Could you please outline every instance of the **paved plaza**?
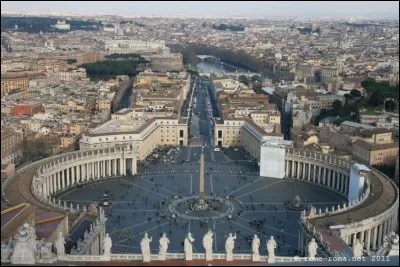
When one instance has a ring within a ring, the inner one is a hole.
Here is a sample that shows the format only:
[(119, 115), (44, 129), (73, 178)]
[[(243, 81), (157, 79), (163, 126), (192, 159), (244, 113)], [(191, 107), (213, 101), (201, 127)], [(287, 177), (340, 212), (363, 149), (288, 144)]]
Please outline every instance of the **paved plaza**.
[[(278, 242), (277, 255), (294, 255), (297, 248), (298, 221), (301, 212), (288, 210), (283, 203), (293, 200), (298, 194), (304, 204), (310, 204), (322, 209), (347, 202), (344, 198), (330, 190), (298, 181), (260, 177), (256, 173), (257, 167), (245, 159), (239, 160), (234, 150), (229, 153), (206, 150), (206, 155), (214, 155), (208, 157), (205, 166), (205, 190), (207, 196), (230, 196), (237, 200), (241, 203), (243, 210), (239, 217), (229, 220), (187, 220), (180, 218), (173, 219), (169, 217), (160, 215), (159, 208), (161, 201), (167, 201), (177, 196), (196, 195), (199, 191), (199, 159), (201, 152), (201, 148), (185, 148), (172, 153), (174, 158), (179, 158), (183, 155), (192, 155), (189, 162), (169, 164), (159, 162), (147, 167), (144, 173), (131, 177), (122, 177), (90, 184), (61, 193), (58, 197), (62, 200), (88, 206), (92, 202), (100, 202), (103, 194), (107, 192), (112, 204), (106, 211), (108, 219), (107, 226), (107, 232), (111, 233), (114, 253), (140, 253), (139, 243), (145, 232), (154, 237), (151, 247), (154, 253), (158, 253), (158, 238), (165, 232), (172, 241), (169, 248), (169, 252), (183, 252), (182, 240), (190, 230), (195, 238), (194, 247), (195, 252), (204, 252), (201, 241), (205, 231), (209, 228), (213, 230), (215, 235), (214, 252), (224, 252), (224, 244), (229, 232), (235, 232), (238, 236), (235, 246), (235, 253), (251, 253), (251, 242), (248, 238), (257, 233), (262, 239), (260, 253), (266, 254), (266, 239), (272, 234)], [(221, 162), (213, 162), (211, 158), (221, 158)], [(232, 160), (228, 155), (234, 155)]]

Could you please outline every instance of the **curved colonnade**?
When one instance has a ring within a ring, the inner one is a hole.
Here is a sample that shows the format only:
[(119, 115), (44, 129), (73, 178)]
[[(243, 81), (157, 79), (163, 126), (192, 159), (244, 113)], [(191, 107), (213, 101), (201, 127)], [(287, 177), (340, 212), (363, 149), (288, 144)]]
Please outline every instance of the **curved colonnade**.
[[(347, 245), (354, 244), (355, 240), (359, 239), (363, 242), (366, 250), (375, 249), (383, 244), (385, 236), (392, 231), (397, 231), (397, 220), (399, 200), (398, 188), (388, 177), (373, 169), (360, 198), (342, 206), (333, 207), (324, 211), (312, 209), (308, 215), (302, 214), (299, 242), (299, 250), (302, 255), (307, 251), (306, 246), (313, 235), (320, 243), (327, 248), (328, 254), (333, 254), (323, 239), (323, 232), (329, 230), (329, 226), (341, 224), (341, 228), (336, 235)], [(137, 174), (137, 156), (131, 147), (119, 147), (85, 151), (77, 151), (51, 157), (39, 162), (32, 163), (18, 170), (14, 176), (9, 177), (2, 187), (2, 196), (5, 200), (5, 188), (14, 178), (25, 179), (27, 169), (37, 168), (36, 173), (33, 177), (31, 185), (31, 191), (35, 197), (50, 208), (74, 211), (75, 207), (68, 207), (54, 200), (53, 196), (69, 188), (102, 179), (126, 175), (128, 171), (132, 174)], [(285, 165), (286, 178), (312, 183), (334, 191), (346, 197), (349, 191), (350, 171), (353, 162), (324, 154), (304, 150), (286, 149)], [(376, 205), (380, 207), (373, 212), (365, 212), (365, 209)], [(354, 217), (355, 221), (344, 221), (350, 217)], [(82, 208), (76, 207), (76, 211)]]
[[(39, 162), (35, 162), (23, 167), (23, 169), (19, 170), (4, 183), (2, 187), (2, 196), (4, 201), (9, 202), (6, 197), (6, 186), (14, 179), (27, 179), (26, 174), (30, 170), (36, 168), (35, 174), (31, 177), (32, 181), (31, 186), (31, 194), (43, 203), (54, 208), (64, 210), (75, 210), (72, 206), (68, 207), (64, 201), (64, 206), (54, 200), (53, 196), (61, 192), (73, 187), (98, 180), (113, 178), (114, 177), (127, 175), (127, 173), (133, 174), (137, 174), (137, 157), (136, 153), (130, 146), (126, 147), (121, 147), (100, 149), (87, 151), (76, 151), (48, 158)], [(76, 210), (80, 209), (77, 205)]]
[[(371, 168), (371, 169), (360, 197), (342, 205), (333, 206), (323, 211), (312, 208), (309, 214), (302, 214), (299, 238), (299, 249), (301, 256), (307, 252), (307, 245), (311, 238), (315, 237), (327, 250), (328, 254), (334, 255), (325, 240), (326, 234), (332, 235), (347, 247), (356, 243), (357, 238), (363, 243), (365, 251), (375, 251), (387, 241), (386, 237), (392, 232), (397, 232), (398, 226), (399, 190), (395, 183), (383, 173)], [(285, 161), (286, 171), (286, 177), (312, 183), (334, 191), (347, 198), (349, 192), (350, 176), (350, 169), (354, 162), (323, 154), (305, 150), (287, 149)]]

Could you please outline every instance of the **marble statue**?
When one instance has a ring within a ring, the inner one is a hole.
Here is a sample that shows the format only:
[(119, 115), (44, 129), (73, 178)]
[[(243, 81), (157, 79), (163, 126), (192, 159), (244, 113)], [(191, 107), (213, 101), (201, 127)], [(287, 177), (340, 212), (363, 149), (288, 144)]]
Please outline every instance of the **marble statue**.
[(233, 237), (232, 233), (229, 233), (229, 235), (227, 239), (225, 244), (226, 258), (227, 261), (233, 261), (233, 254), (234, 244), (237, 237), (236, 234)]
[(359, 258), (361, 258), (363, 255), (363, 245), (364, 244), (360, 243), (359, 239), (356, 239), (356, 241), (354, 245), (353, 246), (353, 256)]
[(395, 232), (391, 232), (391, 239), (390, 250), (388, 254), (388, 256), (399, 256), (399, 235), (394, 233)]
[(6, 245), (1, 245), (1, 262), (7, 262), (9, 261), (11, 256), (13, 252), (11, 244), (10, 243)]
[(273, 236), (271, 236), (267, 243), (268, 257), (268, 263), (274, 263), (275, 261), (275, 250), (277, 246), (277, 245), (276, 241), (275, 241)]
[(255, 234), (253, 238), (252, 245), (252, 261), (260, 261), (259, 249), (260, 245), (260, 240), (256, 234)]
[(151, 261), (151, 257), (150, 242), (152, 242), (152, 237), (148, 238), (148, 236), (147, 232), (145, 232), (144, 237), (141, 241), (140, 244), (143, 258), (143, 262), (149, 262)]
[(38, 243), (36, 239), (37, 239), (36, 232), (34, 228), (30, 226), (26, 222), (25, 226), (27, 227), (27, 231), (28, 245), (34, 252), (37, 259), (39, 256)]
[(106, 219), (105, 213), (103, 208), (101, 206), (100, 208), (100, 219), (101, 221), (105, 221)]
[(79, 250), (83, 247), (83, 243), (81, 238), (79, 238), (77, 242), (77, 250)]
[(195, 239), (193, 238), (191, 233), (189, 232), (187, 236), (184, 241), (184, 251), (186, 256), (186, 260), (192, 260), (193, 253), (192, 246), (193, 243)]
[(84, 240), (87, 240), (89, 235), (88, 231), (86, 230), (84, 233)]
[(159, 260), (166, 260), (166, 255), (169, 243), (170, 243), (170, 240), (166, 237), (166, 233), (163, 233), (162, 237), (159, 240)]
[(40, 248), (40, 259), (44, 260), (48, 260), (53, 258), (52, 249), (52, 243), (44, 243)]
[(106, 235), (103, 241), (103, 245), (104, 255), (110, 255), (112, 246), (112, 241), (108, 233), (106, 233)]
[(212, 249), (213, 243), (213, 232), (209, 229), (207, 233), (204, 235), (203, 240), (203, 247), (205, 248), (206, 256), (206, 261), (212, 261), (213, 257), (213, 253)]
[(95, 216), (97, 216), (97, 204), (94, 202), (90, 204), (89, 207), (89, 214)]
[(55, 245), (58, 257), (59, 256), (63, 256), (65, 253), (65, 244), (66, 244), (65, 240), (63, 236), (63, 233), (60, 231), (58, 234), (57, 240), (55, 241)]
[(311, 258), (315, 258), (317, 254), (317, 250), (318, 246), (316, 242), (315, 243), (315, 238), (312, 238), (308, 245), (308, 257)]
[(19, 233), (13, 249), (13, 252), (10, 258), (11, 260), (11, 264), (19, 265), (28, 264), (35, 264), (36, 262), (37, 257), (36, 252), (36, 247), (35, 245), (35, 250), (30, 246), (28, 242), (31, 237), (28, 234), (29, 228), (29, 224), (25, 223), (19, 230)]

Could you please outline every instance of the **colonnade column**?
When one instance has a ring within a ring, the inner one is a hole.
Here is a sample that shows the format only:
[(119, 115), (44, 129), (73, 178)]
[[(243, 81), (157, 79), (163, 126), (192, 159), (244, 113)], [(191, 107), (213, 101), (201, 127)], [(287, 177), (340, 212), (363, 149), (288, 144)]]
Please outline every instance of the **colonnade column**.
[(286, 167), (285, 171), (286, 177), (289, 177), (289, 160), (285, 160), (286, 162)]
[(292, 169), (291, 173), (291, 177), (294, 178), (295, 177), (294, 172), (295, 174), (295, 167), (294, 169), (295, 165), (295, 161), (292, 160), (291, 163), (292, 161), (291, 171)]
[(306, 180), (305, 172), (306, 170), (306, 166), (304, 162), (302, 164), (302, 180)]
[(375, 250), (376, 250), (377, 240), (377, 238), (378, 226), (377, 226), (373, 228), (373, 232), (372, 245), (372, 249)]
[(89, 163), (88, 166), (88, 168), (89, 178), (93, 178), (93, 172), (94, 168), (93, 163)]
[(382, 234), (383, 226), (381, 223), (378, 228), (379, 229), (378, 232), (378, 247), (381, 247), (382, 243), (382, 238), (383, 240)]
[(344, 185), (345, 175), (344, 174), (340, 174), (341, 180), (340, 185), (340, 189), (339, 190), (342, 194), (343, 192)]
[(74, 185), (75, 183), (75, 166), (72, 166), (71, 169), (71, 184)]
[(366, 243), (365, 241), (364, 246), (366, 250), (370, 250), (371, 233), (371, 229), (368, 229), (366, 232)]
[(82, 165), (78, 165), (76, 166), (77, 174), (77, 181), (80, 182), (82, 181), (81, 168)]
[(46, 184), (47, 183), (43, 182), (42, 187), (42, 194), (41, 192), (42, 197), (46, 198)]
[(300, 176), (300, 167), (301, 163), (297, 163), (297, 170), (296, 174), (297, 172), (296, 178), (298, 178), (299, 180)]
[(86, 171), (86, 166), (88, 165), (84, 164), (82, 166), (82, 176), (84, 181), (87, 180)]
[(322, 170), (320, 165), (318, 165), (318, 172), (317, 183), (320, 184), (321, 182), (321, 180)]
[(388, 221), (385, 221), (383, 224), (383, 237), (387, 235), (388, 225)]
[(126, 173), (126, 160), (124, 156), (122, 159), (122, 165), (123, 167), (122, 172), (125, 177)]
[(111, 173), (111, 159), (109, 159), (108, 162), (108, 176), (109, 176), (113, 175)]
[(56, 192), (60, 189), (61, 185), (61, 175), (60, 171), (56, 173)]
[(360, 242), (363, 243), (364, 241), (364, 232), (366, 231), (361, 231), (360, 236)]
[(53, 189), (53, 174), (49, 176), (49, 194), (52, 194), (54, 192)]
[(65, 170), (63, 169), (61, 173), (61, 189), (64, 189), (65, 187), (65, 178), (64, 180), (65, 176)]
[(70, 168), (68, 168), (66, 169), (67, 173), (67, 185), (66, 183), (67, 187), (70, 185)]
[(317, 165), (314, 164), (313, 167), (313, 181), (316, 182), (317, 182), (316, 174), (318, 173), (316, 171)]
[(94, 176), (98, 179), (100, 176), (100, 172), (99, 174), (100, 170), (99, 161), (97, 161), (95, 162), (96, 166), (96, 176)]
[(115, 176), (118, 175), (117, 170), (117, 161), (115, 158), (113, 161), (113, 167), (114, 165), (113, 172), (113, 173)]

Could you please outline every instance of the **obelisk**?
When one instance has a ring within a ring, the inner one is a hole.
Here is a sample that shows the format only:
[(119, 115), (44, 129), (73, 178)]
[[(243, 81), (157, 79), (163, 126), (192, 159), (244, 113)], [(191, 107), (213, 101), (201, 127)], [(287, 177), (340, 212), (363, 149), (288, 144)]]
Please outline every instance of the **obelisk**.
[(202, 152), (200, 160), (200, 173), (199, 186), (200, 190), (199, 197), (199, 205), (200, 207), (204, 207), (205, 206), (204, 189), (204, 154), (202, 149)]

